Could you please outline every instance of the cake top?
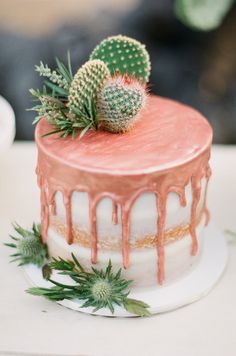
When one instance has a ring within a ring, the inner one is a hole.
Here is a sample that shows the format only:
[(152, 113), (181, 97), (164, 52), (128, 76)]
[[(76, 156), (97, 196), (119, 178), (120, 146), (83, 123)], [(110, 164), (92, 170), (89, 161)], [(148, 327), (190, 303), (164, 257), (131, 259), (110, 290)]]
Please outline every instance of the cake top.
[(187, 163), (203, 152), (210, 146), (212, 139), (212, 130), (206, 119), (197, 111), (187, 106), (171, 100), (155, 96), (150, 96), (147, 101), (146, 107), (141, 111), (139, 120), (131, 130), (122, 134), (113, 134), (109, 132), (100, 130), (87, 132), (80, 140), (78, 136), (74, 139), (70, 136), (63, 138), (59, 138), (56, 134), (45, 137), (41, 137), (49, 131), (49, 123), (45, 120), (41, 120), (37, 126), (36, 135), (36, 140), (39, 148), (49, 155), (60, 161), (64, 164), (74, 166), (82, 170), (105, 173), (114, 175), (117, 174), (143, 174), (156, 171), (160, 171)]

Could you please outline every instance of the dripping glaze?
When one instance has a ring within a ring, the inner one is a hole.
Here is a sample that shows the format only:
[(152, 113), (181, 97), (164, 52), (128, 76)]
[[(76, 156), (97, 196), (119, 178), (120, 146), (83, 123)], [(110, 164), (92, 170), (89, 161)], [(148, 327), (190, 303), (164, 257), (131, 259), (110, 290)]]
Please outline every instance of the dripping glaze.
[[(153, 135), (154, 128), (145, 123), (143, 127), (143, 119), (132, 132), (119, 136), (107, 133), (88, 133), (76, 151), (76, 140), (63, 141), (57, 138), (47, 138), (43, 141), (42, 135), (48, 127), (45, 121), (40, 122), (36, 131), (36, 139), (38, 146), (38, 163), (36, 171), (38, 176), (38, 184), (40, 188), (42, 233), (42, 239), (46, 242), (50, 215), (56, 215), (55, 193), (61, 191), (66, 212), (66, 237), (68, 244), (73, 244), (73, 235), (71, 199), (73, 192), (84, 192), (88, 193), (91, 242), (91, 262), (95, 264), (97, 260), (98, 250), (96, 212), (97, 205), (102, 198), (109, 197), (112, 201), (112, 224), (118, 224), (117, 208), (121, 206), (122, 247), (123, 265), (125, 269), (129, 267), (130, 246), (129, 242), (130, 222), (131, 209), (137, 198), (144, 192), (153, 192), (156, 197), (157, 221), (157, 273), (158, 281), (161, 285), (165, 278), (165, 254), (164, 241), (166, 217), (166, 205), (168, 194), (174, 191), (179, 197), (181, 207), (186, 205), (185, 188), (190, 182), (192, 189), (192, 197), (190, 231), (192, 242), (191, 254), (196, 255), (198, 248), (198, 242), (196, 234), (197, 216), (197, 209), (202, 189), (201, 182), (205, 176), (207, 182), (204, 194), (204, 201), (203, 210), (208, 220), (209, 216), (206, 204), (206, 196), (208, 181), (211, 174), (209, 163), (212, 134), (210, 126), (200, 114), (189, 108), (165, 99), (152, 98), (148, 111), (143, 114), (146, 121), (151, 120), (156, 125), (156, 133), (163, 133), (158, 137)], [(101, 162), (106, 166), (106, 170), (97, 168), (92, 171), (84, 166), (79, 166), (84, 157), (93, 164)], [(105, 158), (93, 158), (85, 146), (92, 148), (93, 143), (96, 147), (98, 155), (103, 151)], [(192, 138), (186, 141), (182, 127), (190, 127), (193, 132)], [(132, 140), (133, 147), (132, 161), (122, 147), (128, 148)], [(116, 173), (122, 162), (125, 167), (131, 166), (130, 172)], [(171, 144), (168, 158), (162, 148)], [(146, 151), (135, 154), (135, 150), (140, 148), (140, 141)], [(137, 171), (132, 172), (132, 168), (149, 163), (149, 167), (144, 166)], [(157, 170), (147, 168), (155, 166), (156, 162), (160, 163), (161, 169)], [(165, 141), (172, 135), (173, 139), (170, 143)], [(170, 162), (169, 167), (165, 168), (167, 164), (167, 157)], [(200, 123), (195, 119), (196, 117), (201, 119)], [(63, 145), (63, 152), (58, 151)], [(157, 116), (159, 120), (153, 121)], [(165, 119), (169, 122), (167, 127)], [(140, 160), (142, 153), (144, 159)], [(65, 162), (67, 157), (70, 162)], [(108, 151), (108, 142), (110, 146)]]
[[(45, 160), (39, 156), (39, 161), (37, 170), (39, 187), (41, 192), (41, 208), (42, 236), (44, 243), (47, 238), (47, 231), (49, 224), (50, 207), (52, 214), (55, 214), (55, 202), (54, 198), (57, 191), (61, 191), (63, 195), (63, 201), (66, 211), (67, 241), (69, 245), (73, 243), (71, 208), (71, 196), (74, 191), (84, 191), (88, 193), (89, 199), (89, 210), (91, 233), (91, 262), (95, 264), (97, 261), (97, 239), (96, 216), (96, 208), (100, 200), (105, 197), (109, 197), (113, 200), (112, 222), (117, 224), (117, 205), (121, 204), (122, 236), (122, 251), (124, 268), (128, 268), (129, 264), (129, 254), (130, 250), (129, 243), (130, 215), (133, 204), (140, 194), (146, 191), (152, 191), (156, 196), (158, 216), (157, 223), (157, 246), (158, 264), (157, 268), (158, 274), (158, 280), (161, 285), (164, 280), (164, 239), (166, 215), (166, 205), (167, 197), (170, 192), (178, 193), (181, 207), (186, 205), (185, 192), (185, 188), (190, 181), (192, 188), (192, 204), (191, 211), (190, 232), (192, 239), (192, 256), (197, 253), (198, 246), (196, 232), (197, 217), (196, 212), (201, 192), (201, 181), (204, 176), (208, 182), (210, 175), (210, 168), (208, 163), (209, 157), (209, 151), (207, 151), (198, 159), (175, 170), (175, 175), (171, 172), (162, 172), (162, 175), (154, 174), (150, 175), (145, 187), (143, 184), (142, 179), (140, 179), (140, 187), (136, 190), (122, 192), (119, 188), (119, 183), (113, 186), (112, 191), (106, 190), (106, 183), (102, 190), (96, 190), (92, 187), (79, 185), (77, 181), (73, 181), (69, 178), (66, 182), (64, 181), (54, 183), (54, 179), (49, 176), (45, 178), (40, 167), (44, 167)], [(203, 210), (207, 215), (206, 198), (207, 184), (204, 195), (204, 203)], [(130, 177), (122, 177), (123, 183), (131, 186)], [(68, 170), (63, 176), (68, 176)], [(106, 181), (105, 176), (102, 180)], [(175, 184), (178, 180), (178, 185)], [(117, 193), (114, 195), (113, 191)]]

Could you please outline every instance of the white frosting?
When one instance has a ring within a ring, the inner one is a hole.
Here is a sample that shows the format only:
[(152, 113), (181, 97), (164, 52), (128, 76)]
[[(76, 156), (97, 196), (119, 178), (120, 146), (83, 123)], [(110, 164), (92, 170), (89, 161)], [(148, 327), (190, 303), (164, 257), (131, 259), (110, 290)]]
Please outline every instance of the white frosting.
[[(193, 268), (199, 258), (202, 247), (202, 233), (204, 226), (204, 217), (197, 228), (197, 232), (199, 247), (196, 257), (191, 256), (191, 246), (192, 240), (189, 234), (183, 237), (181, 240), (173, 242), (165, 246), (165, 283), (170, 283), (181, 277)], [(132, 241), (143, 238), (148, 235), (152, 236), (157, 234), (157, 216), (156, 199), (153, 193), (146, 192), (136, 199), (131, 211), (130, 241)], [(126, 277), (134, 280), (135, 286), (139, 287), (157, 285), (157, 252), (155, 247), (149, 248), (132, 249), (130, 255), (130, 267), (122, 272)], [(120, 207), (118, 207), (118, 225), (112, 225), (112, 202), (110, 198), (103, 198), (97, 206), (97, 223), (98, 241), (102, 239), (111, 241), (121, 239), (121, 216)], [(51, 228), (48, 231), (48, 245), (50, 255), (66, 258), (70, 258), (72, 252), (78, 257), (82, 264), (88, 268), (91, 264), (90, 260), (91, 254), (90, 248), (85, 248), (76, 243), (68, 245), (64, 237), (61, 236)], [(186, 188), (186, 207), (181, 207), (179, 197), (176, 193), (169, 193), (167, 201), (167, 214), (166, 229), (168, 229), (189, 224), (190, 220), (192, 197), (191, 185), (189, 183)], [(89, 203), (87, 193), (81, 192), (74, 192), (72, 196), (72, 221), (79, 229), (89, 233), (90, 229), (89, 224)], [(122, 255), (121, 251), (117, 251), (103, 250), (99, 249), (97, 267), (104, 268), (107, 264), (110, 258), (115, 270), (122, 267)], [(57, 214), (57, 218), (64, 224), (66, 223), (65, 210), (62, 198), (62, 194), (58, 192), (55, 198)], [(204, 200), (206, 181), (203, 177), (201, 195), (198, 207), (198, 213), (200, 213)]]
[[(157, 217), (156, 198), (153, 192), (145, 192), (138, 197), (131, 210), (130, 239), (132, 241), (148, 235), (153, 235), (157, 234)], [(121, 239), (122, 232), (121, 225), (121, 215), (120, 206), (118, 206), (118, 224), (116, 225), (112, 224), (112, 200), (107, 197), (101, 200), (97, 207), (97, 228), (98, 240), (100, 239), (109, 237), (111, 240), (116, 239)], [(181, 207), (179, 197), (176, 193), (169, 193), (167, 201), (167, 209), (166, 228), (167, 230), (178, 226), (188, 224), (190, 221), (192, 197), (191, 185), (189, 183), (186, 188), (186, 201), (187, 203), (185, 207)], [(84, 192), (74, 192), (72, 196), (72, 218), (73, 224), (77, 225), (79, 229), (89, 233), (90, 229), (89, 216), (89, 205), (88, 194)], [(55, 197), (57, 213), (57, 216), (62, 223), (66, 224), (66, 215), (61, 192), (57, 192)], [(198, 207), (198, 213), (202, 207), (204, 198), (206, 180), (203, 177), (202, 184), (201, 196)]]
[[(197, 228), (199, 247), (198, 253), (195, 257), (191, 256), (191, 237), (189, 234), (180, 240), (170, 244), (165, 247), (165, 284), (171, 283), (182, 277), (192, 269), (195, 267), (201, 254), (203, 242), (203, 236), (204, 218)], [(131, 250), (130, 257), (130, 267), (122, 272), (123, 277), (134, 280), (133, 287), (146, 287), (157, 286), (157, 262), (158, 260), (156, 248), (143, 248), (141, 249)], [(91, 254), (90, 248), (81, 247), (78, 243), (73, 243), (72, 245), (68, 245), (63, 237), (62, 237), (50, 228), (48, 232), (48, 246), (50, 255), (55, 256), (59, 256), (66, 259), (71, 259), (72, 251), (86, 269), (90, 268), (91, 264), (90, 260)], [(122, 266), (122, 254), (118, 251), (114, 251), (98, 250), (98, 261), (96, 267), (99, 268), (105, 268), (107, 265), (110, 258), (115, 272)]]

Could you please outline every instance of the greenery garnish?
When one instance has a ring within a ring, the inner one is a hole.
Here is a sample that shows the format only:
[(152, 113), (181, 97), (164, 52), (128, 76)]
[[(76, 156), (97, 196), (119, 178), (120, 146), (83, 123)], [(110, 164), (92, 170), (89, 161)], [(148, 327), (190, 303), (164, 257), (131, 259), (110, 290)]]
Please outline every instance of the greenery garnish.
[(48, 279), (54, 286), (50, 288), (35, 287), (27, 290), (28, 293), (38, 296), (42, 296), (50, 300), (77, 299), (85, 301), (82, 307), (93, 307), (94, 312), (102, 308), (109, 308), (112, 314), (114, 313), (114, 305), (122, 306), (128, 311), (139, 316), (150, 316), (149, 305), (141, 301), (133, 299), (127, 297), (129, 293), (128, 288), (132, 282), (131, 280), (126, 280), (121, 277), (121, 268), (117, 273), (113, 273), (111, 261), (109, 261), (107, 268), (104, 270), (99, 270), (93, 267), (91, 272), (87, 272), (80, 264), (74, 255), (72, 253), (72, 261), (67, 261), (61, 258), (54, 258), (52, 262), (48, 264), (51, 270), (59, 271), (59, 274), (70, 277), (73, 282), (72, 284), (63, 284), (51, 279), (50, 274)]
[(56, 57), (56, 64), (57, 66), (55, 70), (51, 70), (48, 66), (41, 61), (40, 64), (35, 66), (35, 70), (45, 79), (42, 91), (38, 90), (30, 89), (30, 92), (37, 104), (28, 111), (35, 111), (37, 114), (32, 124), (36, 124), (43, 116), (54, 128), (52, 131), (48, 132), (45, 136), (58, 133), (60, 137), (66, 137), (71, 134), (74, 138), (77, 131), (80, 130), (80, 137), (82, 137), (90, 128), (97, 129), (98, 125), (98, 112), (92, 99), (87, 101), (86, 105), (81, 112), (80, 107), (69, 107), (68, 104), (71, 84), (73, 80), (73, 75), (71, 66), (70, 56), (68, 52), (68, 60), (67, 67)]
[(10, 236), (14, 243), (5, 243), (4, 245), (15, 249), (17, 251), (9, 256), (13, 257), (13, 259), (11, 262), (18, 261), (20, 266), (32, 263), (40, 267), (47, 261), (48, 255), (47, 248), (46, 244), (43, 244), (41, 238), (41, 226), (34, 223), (31, 230), (27, 230), (21, 227), (20, 225), (16, 224), (13, 225), (14, 229), (18, 234), (17, 238), (11, 234)]

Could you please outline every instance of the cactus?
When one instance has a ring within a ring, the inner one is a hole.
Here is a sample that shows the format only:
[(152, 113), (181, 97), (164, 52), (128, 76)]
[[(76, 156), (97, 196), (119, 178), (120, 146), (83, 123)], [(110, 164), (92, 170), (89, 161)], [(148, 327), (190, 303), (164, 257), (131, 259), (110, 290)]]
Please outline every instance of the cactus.
[[(91, 61), (87, 61), (78, 71), (74, 77), (73, 81), (72, 81), (69, 93), (69, 98), (68, 105), (72, 114), (76, 110), (86, 117), (88, 114), (89, 107), (91, 106), (91, 101), (95, 101), (98, 92), (101, 88), (105, 81), (110, 75), (109, 69), (107, 67), (105, 63), (99, 60), (93, 60)], [(76, 122), (76, 117), (74, 117), (74, 118)]]
[(151, 67), (149, 55), (145, 48), (145, 46), (138, 41), (134, 39), (125, 36), (119, 35), (117, 36), (109, 37), (101, 42), (99, 45), (97, 45), (90, 56), (90, 60), (99, 59), (106, 63), (112, 75), (113, 74), (127, 74), (134, 77), (139, 80), (145, 83), (148, 82), (150, 74), (150, 69)]
[(119, 76), (108, 79), (101, 90), (98, 95), (98, 105), (100, 117), (100, 122), (102, 123), (102, 127), (106, 130), (114, 133), (125, 132), (129, 130), (137, 119), (138, 118), (138, 114), (142, 107), (144, 106), (146, 98), (146, 93), (145, 89), (137, 80), (126, 77)]

